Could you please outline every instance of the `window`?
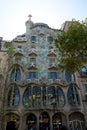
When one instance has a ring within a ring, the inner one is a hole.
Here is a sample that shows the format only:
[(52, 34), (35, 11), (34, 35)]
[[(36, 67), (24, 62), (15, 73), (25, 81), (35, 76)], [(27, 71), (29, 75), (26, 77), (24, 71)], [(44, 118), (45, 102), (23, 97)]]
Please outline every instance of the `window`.
[(84, 66), (81, 70), (81, 75), (83, 76), (87, 76), (87, 67)]
[(68, 95), (66, 96), (68, 96), (68, 100), (70, 105), (75, 106), (80, 104), (79, 96), (77, 90), (75, 86), (71, 86), (68, 91)]
[(71, 74), (70, 73), (66, 71), (65, 74), (65, 78), (67, 82), (71, 82)]
[(36, 36), (31, 36), (31, 42), (36, 42)]
[(17, 47), (21, 49), (23, 47), (21, 45), (17, 45), (19, 46)]
[(87, 84), (84, 84), (85, 88), (85, 92), (87, 93)]
[(49, 79), (57, 79), (57, 72), (49, 72)]
[(27, 117), (26, 122), (27, 130), (37, 130), (37, 119), (36, 115), (35, 115), (31, 113), (29, 113), (29, 115)]
[(13, 68), (13, 69), (11, 73), (10, 79), (11, 83), (13, 81), (20, 81), (21, 77), (21, 72), (19, 68), (17, 67)]
[(11, 106), (9, 107), (13, 106), (17, 106), (19, 103), (19, 97), (20, 99), (19, 91), (18, 87), (14, 85), (13, 87), (12, 85), (8, 93), (8, 106)]
[(32, 100), (31, 91), (31, 87), (29, 85), (28, 89), (27, 87), (23, 95), (23, 105), (26, 107), (31, 107), (32, 105)]
[(49, 63), (55, 63), (55, 58), (49, 58)]
[(41, 105), (41, 88), (37, 86), (34, 86), (33, 89), (33, 93), (32, 91), (33, 95), (33, 107), (40, 107)]
[(32, 63), (36, 63), (36, 58), (30, 58), (30, 62)]
[(53, 38), (50, 36), (48, 36), (47, 39), (48, 42), (53, 42)]
[(36, 72), (29, 72), (28, 78), (31, 79), (38, 77), (37, 76)]
[(53, 106), (56, 102), (55, 96), (56, 98), (55, 93), (55, 87), (53, 86), (49, 87), (48, 87), (47, 91), (48, 99), (48, 105), (52, 106), (51, 105)]
[(63, 92), (61, 88), (59, 87), (58, 86), (56, 92), (57, 90), (56, 94), (57, 92), (57, 101), (58, 107), (63, 107), (65, 103), (65, 97)]

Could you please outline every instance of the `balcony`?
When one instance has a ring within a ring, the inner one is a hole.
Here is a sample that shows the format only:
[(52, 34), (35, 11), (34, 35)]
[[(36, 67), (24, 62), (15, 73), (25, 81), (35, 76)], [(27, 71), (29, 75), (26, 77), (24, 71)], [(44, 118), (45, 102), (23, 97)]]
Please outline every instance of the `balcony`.
[(56, 57), (56, 54), (55, 49), (50, 49), (48, 53), (48, 56), (55, 57)]
[(28, 55), (31, 56), (37, 56), (37, 50), (34, 48), (33, 48), (30, 50)]
[(17, 64), (23, 67), (24, 67), (24, 61), (21, 59), (14, 59), (12, 63), (13, 64)]
[(37, 68), (37, 67), (36, 63), (32, 62), (28, 65), (28, 69), (32, 70), (30, 69), (32, 69), (36, 70)]
[(57, 63), (50, 63), (48, 68), (49, 70), (53, 69), (57, 69)]

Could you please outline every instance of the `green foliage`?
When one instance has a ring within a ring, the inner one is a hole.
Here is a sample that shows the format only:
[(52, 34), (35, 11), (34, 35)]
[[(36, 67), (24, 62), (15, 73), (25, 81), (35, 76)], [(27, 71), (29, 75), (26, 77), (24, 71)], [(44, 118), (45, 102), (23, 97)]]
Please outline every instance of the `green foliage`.
[(4, 46), (7, 50), (7, 52), (9, 56), (13, 55), (14, 51), (14, 50), (13, 46), (11, 42), (6, 42)]
[(59, 58), (58, 60), (59, 66), (61, 69), (65, 69), (71, 73), (73, 73), (79, 70), (84, 64), (85, 63), (87, 62), (87, 26), (82, 23), (76, 22), (74, 22), (72, 21), (69, 28), (68, 28), (67, 32), (63, 32), (59, 35), (58, 36), (55, 40), (55, 44), (58, 50), (59, 54)]

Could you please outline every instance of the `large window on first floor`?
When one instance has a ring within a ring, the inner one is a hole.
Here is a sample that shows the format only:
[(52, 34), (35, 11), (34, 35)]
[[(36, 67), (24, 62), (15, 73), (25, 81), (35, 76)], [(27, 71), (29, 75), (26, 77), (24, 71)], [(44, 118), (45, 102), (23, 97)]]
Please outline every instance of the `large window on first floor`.
[(23, 95), (23, 100), (22, 98), (23, 102), (23, 105), (26, 107), (31, 107), (32, 105), (32, 91), (30, 90), (32, 90), (31, 86), (30, 86), (26, 88)]
[(14, 85), (11, 86), (8, 93), (7, 102), (8, 107), (18, 106), (20, 98), (20, 96), (18, 87), (14, 84)]
[(32, 87), (30, 86), (27, 88), (26, 89), (23, 95), (23, 105), (26, 107), (32, 107), (36, 108), (41, 106), (41, 87), (37, 86)]
[(48, 99), (47, 99), (49, 107), (50, 106), (57, 107), (55, 106), (59, 107), (63, 107), (65, 103), (65, 97), (63, 91), (60, 87), (56, 86), (58, 87), (53, 86), (49, 86), (47, 89), (47, 95)]
[(57, 96), (56, 94), (57, 99), (57, 103), (58, 107), (63, 107), (65, 103), (65, 96), (63, 90), (59, 87), (58, 86), (56, 90)]
[(76, 86), (73, 85), (69, 87), (67, 97), (68, 95), (68, 100), (69, 104), (73, 106), (77, 106), (80, 105), (80, 101), (78, 92)]

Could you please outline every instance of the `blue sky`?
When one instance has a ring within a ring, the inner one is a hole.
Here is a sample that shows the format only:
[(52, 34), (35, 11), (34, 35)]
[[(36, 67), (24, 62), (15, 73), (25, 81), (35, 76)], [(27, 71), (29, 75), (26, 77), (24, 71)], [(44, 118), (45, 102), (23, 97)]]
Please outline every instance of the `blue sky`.
[(85, 19), (87, 16), (87, 0), (0, 0), (0, 37), (3, 37), (4, 40), (11, 40), (18, 35), (22, 34), (26, 32), (25, 21), (29, 20), (28, 19), (28, 15), (31, 14), (32, 16), (32, 20), (34, 23), (41, 22), (48, 24), (51, 28), (60, 29), (62, 23), (68, 20), (72, 20), (74, 18), (77, 20), (85, 20)]

